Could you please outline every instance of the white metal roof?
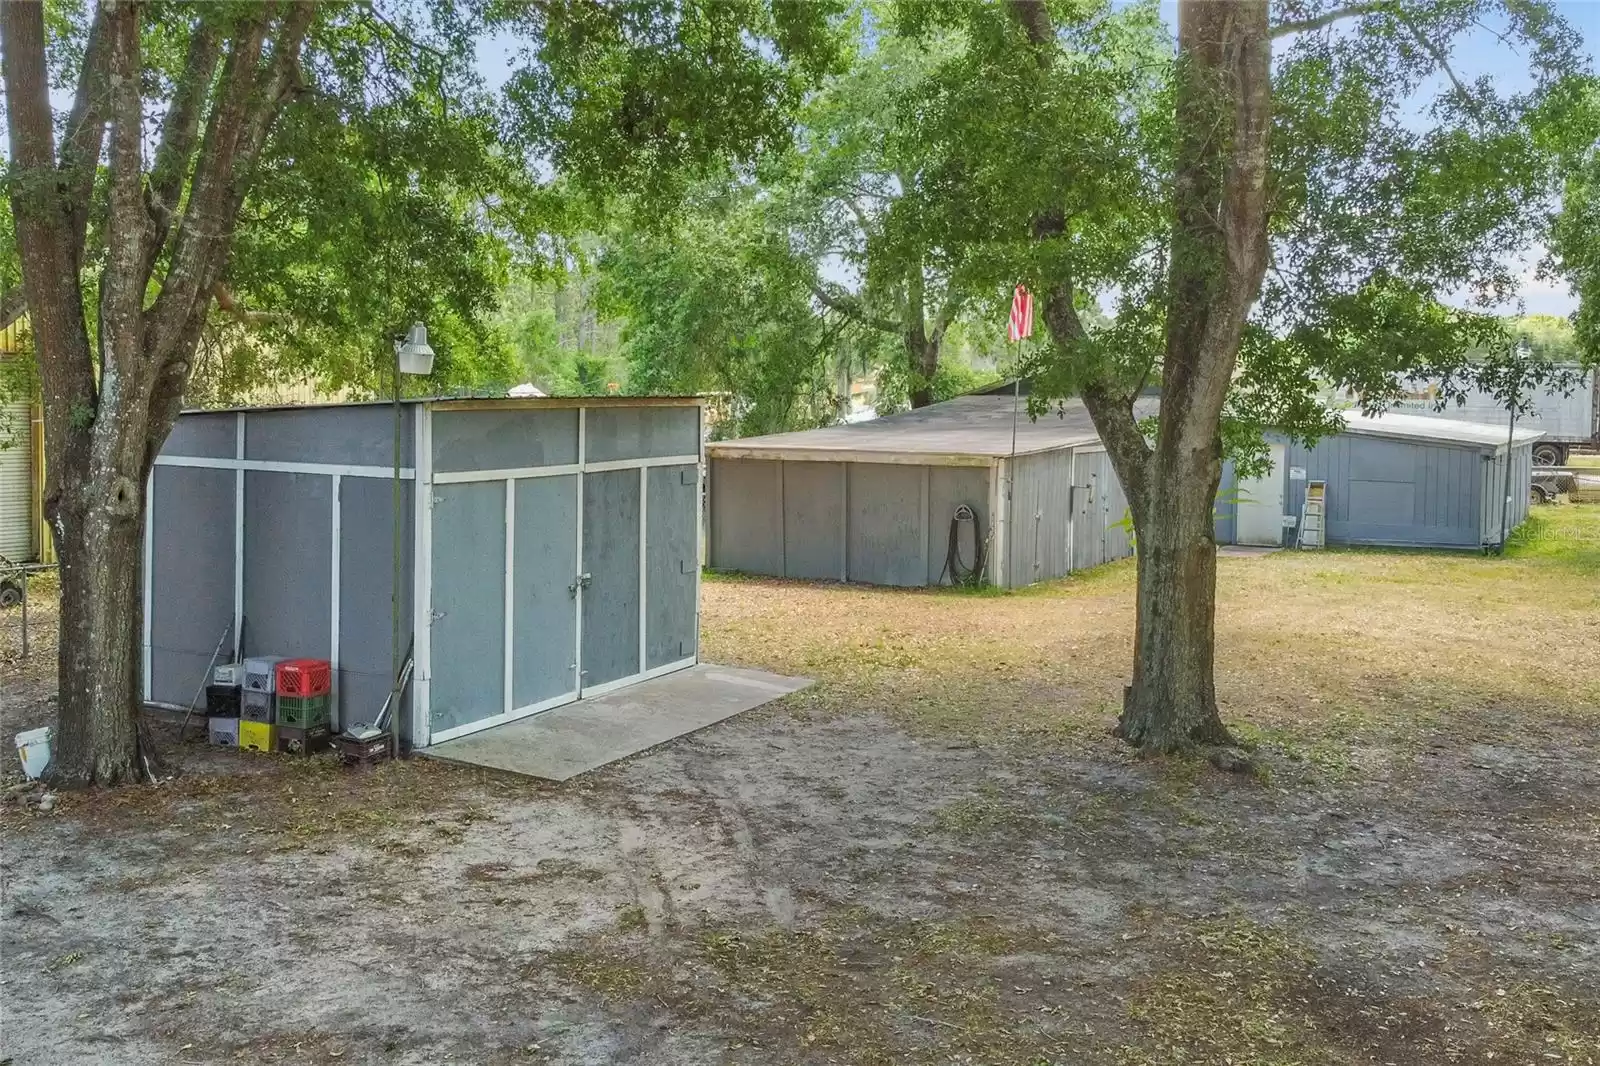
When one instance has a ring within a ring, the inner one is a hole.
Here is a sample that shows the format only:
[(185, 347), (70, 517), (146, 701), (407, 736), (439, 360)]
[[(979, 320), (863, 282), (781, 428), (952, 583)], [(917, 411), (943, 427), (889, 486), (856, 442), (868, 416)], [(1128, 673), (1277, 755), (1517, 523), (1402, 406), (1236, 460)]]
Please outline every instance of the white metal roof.
[[(1082, 401), (1068, 399), (1033, 421), (1028, 417), (1025, 398), (1016, 408), (1012, 396), (968, 395), (915, 410), (858, 423), (710, 443), (706, 450), (713, 458), (798, 459), (926, 463), (935, 461), (957, 465), (987, 465), (991, 459), (1016, 454), (1027, 454), (1098, 442), (1099, 436)], [(1157, 397), (1141, 398), (1135, 409), (1141, 418), (1156, 412)]]
[[(1347, 432), (1358, 434), (1408, 440), (1421, 440), (1442, 443), (1487, 446), (1504, 446), (1508, 438), (1507, 427), (1436, 417), (1400, 413), (1391, 411), (1377, 416), (1366, 416), (1354, 410), (1343, 412)], [(1544, 436), (1543, 430), (1518, 426), (1513, 439), (1520, 445)]]

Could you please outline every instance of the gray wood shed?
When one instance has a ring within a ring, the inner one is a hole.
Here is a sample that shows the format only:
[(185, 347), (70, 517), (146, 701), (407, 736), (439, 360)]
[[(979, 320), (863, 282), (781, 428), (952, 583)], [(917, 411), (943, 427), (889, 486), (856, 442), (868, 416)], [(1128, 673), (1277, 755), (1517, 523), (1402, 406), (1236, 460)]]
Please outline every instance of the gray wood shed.
[[(416, 648), (412, 698), (402, 711), (402, 734), (413, 748), (423, 747), (692, 665), (698, 650), (701, 409), (696, 398), (420, 400), (403, 404), (400, 440), (403, 537), (400, 594), (402, 625)], [(394, 417), (390, 405), (379, 403), (185, 413), (165, 444), (151, 475), (144, 567), (144, 679), (146, 700), (156, 705), (187, 706), (224, 629), (243, 636), (241, 653), (325, 658), (334, 662), (336, 724), (371, 719), (388, 691), (391, 654)]]
[(1218, 542), (1272, 546), (1293, 544), (1309, 481), (1324, 481), (1327, 495), (1327, 540), (1329, 544), (1477, 549), (1500, 541), (1507, 461), (1512, 464), (1509, 527), (1514, 528), (1527, 517), (1533, 443), (1543, 436), (1542, 430), (1518, 428), (1509, 448), (1506, 427), (1393, 412), (1370, 418), (1353, 411), (1343, 413), (1347, 428), (1307, 448), (1280, 435), (1269, 435), (1273, 469), (1261, 479), (1240, 480), (1225, 463), (1217, 511)]
[(953, 530), (965, 564), (973, 563), (971, 531), (951, 524), (958, 507), (970, 507), (985, 549), (984, 575), (992, 585), (1016, 587), (1130, 555), (1125, 498), (1085, 407), (1073, 400), (1031, 422), (1024, 409), (1016, 418), (1011, 395), (972, 395), (868, 422), (709, 444), (709, 566), (771, 576), (921, 587), (952, 582), (945, 563)]

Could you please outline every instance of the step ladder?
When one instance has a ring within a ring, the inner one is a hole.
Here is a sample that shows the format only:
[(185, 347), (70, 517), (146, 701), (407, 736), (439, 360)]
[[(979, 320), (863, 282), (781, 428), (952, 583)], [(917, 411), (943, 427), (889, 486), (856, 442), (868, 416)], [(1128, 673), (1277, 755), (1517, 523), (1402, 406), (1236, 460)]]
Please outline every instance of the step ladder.
[(1322, 481), (1308, 481), (1298, 528), (1296, 543), (1297, 549), (1320, 549), (1325, 547), (1326, 483)]

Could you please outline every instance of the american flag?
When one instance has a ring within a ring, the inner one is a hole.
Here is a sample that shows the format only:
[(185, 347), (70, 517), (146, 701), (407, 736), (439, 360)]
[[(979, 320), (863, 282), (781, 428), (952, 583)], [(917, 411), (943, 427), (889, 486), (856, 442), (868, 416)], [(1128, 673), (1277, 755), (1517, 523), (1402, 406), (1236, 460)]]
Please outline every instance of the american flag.
[(1033, 329), (1034, 308), (1032, 295), (1025, 287), (1019, 284), (1015, 289), (1008, 327), (1008, 341), (1015, 342), (1031, 336)]

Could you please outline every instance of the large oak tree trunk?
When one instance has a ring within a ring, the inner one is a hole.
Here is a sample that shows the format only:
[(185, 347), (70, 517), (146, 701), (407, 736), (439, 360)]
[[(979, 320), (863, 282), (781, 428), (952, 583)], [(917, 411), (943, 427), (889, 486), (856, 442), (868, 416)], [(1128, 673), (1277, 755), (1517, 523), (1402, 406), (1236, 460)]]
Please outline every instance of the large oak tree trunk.
[(63, 785), (113, 784), (142, 778), (155, 772), (155, 753), (141, 744), (136, 715), (142, 696), (142, 604), (143, 482), (112, 471), (97, 478), (91, 476), (78, 487), (85, 506), (58, 507), (53, 525), (66, 532), (59, 554), (61, 579), (60, 652), (58, 698), (61, 731), (51, 776)]
[(1196, 466), (1150, 480), (1142, 531), (1136, 527), (1138, 581), (1134, 671), (1117, 728), (1118, 735), (1140, 749), (1163, 751), (1234, 744), (1222, 723), (1216, 702), (1214, 676), (1216, 549), (1213, 533), (1213, 504), (1220, 474), (1219, 458), (1201, 455)]
[[(48, 480), (46, 506), (61, 562), (59, 733), (52, 775), (63, 784), (115, 784), (155, 774), (154, 752), (139, 739), (142, 674), (142, 555), (147, 479), (155, 455), (176, 420), (192, 359), (254, 166), (278, 112), (298, 83), (298, 53), (316, 10), (308, 0), (223, 11), (196, 8), (183, 74), (166, 106), (147, 182), (145, 168), (144, 66), (140, 56), (142, 4), (104, 0), (94, 10), (75, 99), (56, 158), (42, 6), (34, 3), (0, 4), (0, 29), (12, 170), (10, 194), (43, 394)], [(99, 272), (93, 346), (85, 306), (84, 244), (88, 215), (103, 210), (104, 264)], [(102, 171), (104, 197), (92, 195)]]
[(933, 380), (937, 371), (940, 352), (938, 340), (921, 336), (921, 330), (915, 330), (906, 340), (908, 367), (911, 374), (912, 386), (909, 392), (909, 402), (912, 409), (927, 407), (934, 402)]
[[(1136, 536), (1138, 579), (1134, 669), (1116, 731), (1143, 752), (1165, 753), (1234, 745), (1218, 713), (1214, 679), (1216, 554), (1212, 515), (1221, 469), (1221, 419), (1247, 322), (1267, 265), (1267, 147), (1270, 113), (1270, 33), (1266, 0), (1182, 0), (1179, 7), (1174, 190), (1164, 350), (1160, 354), (1161, 399), (1156, 440), (1152, 448), (1134, 417), (1135, 389), (1118, 380), (1090, 380), (1082, 394), (1128, 498)], [(1055, 343), (1068, 353), (1085, 338), (1070, 278), (1059, 278), (1046, 291), (1043, 317)], [(1056, 48), (1047, 8), (1034, 0), (1013, 0), (1013, 11), (1045, 64)], [(1063, 234), (1060, 217), (1037, 217), (1034, 235), (1048, 239)]]

